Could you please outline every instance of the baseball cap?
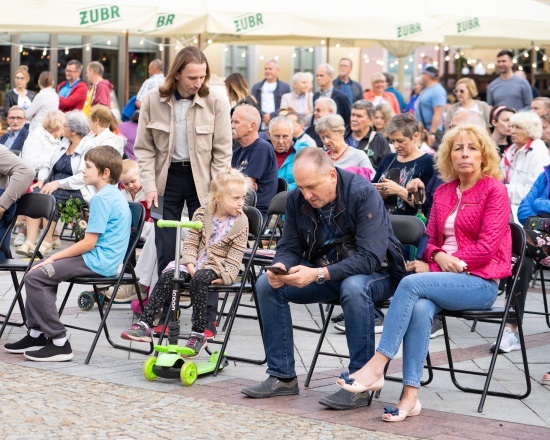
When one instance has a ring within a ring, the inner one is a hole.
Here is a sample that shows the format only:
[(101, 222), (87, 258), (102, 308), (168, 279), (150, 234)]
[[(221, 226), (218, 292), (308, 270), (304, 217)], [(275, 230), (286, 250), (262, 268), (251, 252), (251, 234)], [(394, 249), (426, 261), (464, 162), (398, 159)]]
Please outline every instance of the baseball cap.
[(425, 66), (421, 73), (424, 74), (426, 74), (434, 78), (437, 78), (439, 74), (439, 70), (432, 65), (429, 65)]

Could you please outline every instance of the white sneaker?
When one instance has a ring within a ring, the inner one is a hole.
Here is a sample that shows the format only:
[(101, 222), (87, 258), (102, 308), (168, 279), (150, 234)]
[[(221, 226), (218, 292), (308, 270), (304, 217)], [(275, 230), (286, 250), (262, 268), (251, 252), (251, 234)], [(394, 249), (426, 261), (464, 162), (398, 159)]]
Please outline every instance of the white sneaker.
[(24, 233), (20, 232), (21, 233), (18, 233), (13, 242), (14, 246), (20, 246), (24, 244), (26, 240), (26, 237)]
[[(520, 345), (519, 337), (517, 333), (512, 332), (510, 328), (506, 327), (503, 334), (501, 342), (499, 348), (499, 353), (508, 353), (512, 351), (520, 350), (521, 346)], [(491, 345), (490, 350), (492, 352), (494, 352), (496, 344), (496, 341)]]

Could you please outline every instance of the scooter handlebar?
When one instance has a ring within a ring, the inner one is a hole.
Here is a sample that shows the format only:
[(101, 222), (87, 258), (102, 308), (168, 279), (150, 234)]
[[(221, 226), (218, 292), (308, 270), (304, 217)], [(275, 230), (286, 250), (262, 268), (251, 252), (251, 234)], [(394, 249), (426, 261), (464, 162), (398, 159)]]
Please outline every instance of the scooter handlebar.
[(176, 228), (178, 227), (201, 230), (203, 226), (202, 222), (198, 221), (186, 221), (168, 220), (164, 220), (162, 219), (157, 221), (157, 226), (160, 228)]

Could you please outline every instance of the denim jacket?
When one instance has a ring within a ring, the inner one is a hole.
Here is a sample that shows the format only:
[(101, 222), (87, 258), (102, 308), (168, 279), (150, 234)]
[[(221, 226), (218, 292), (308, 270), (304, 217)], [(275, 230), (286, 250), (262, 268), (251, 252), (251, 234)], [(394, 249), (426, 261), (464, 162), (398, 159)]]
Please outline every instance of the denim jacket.
[[(370, 274), (379, 271), (388, 251), (398, 250), (399, 243), (393, 234), (389, 217), (381, 197), (373, 185), (361, 176), (337, 168), (337, 187), (336, 210), (334, 221), (342, 235), (354, 235), (357, 247), (356, 254), (327, 267), (331, 280), (338, 281), (357, 274)], [(304, 198), (299, 190), (295, 189), (288, 195), (285, 224), (282, 237), (278, 244), (274, 263), (280, 262), (289, 268), (299, 264), (304, 260), (311, 261), (321, 246), (319, 220), (318, 213)], [(404, 273), (404, 263), (401, 256), (401, 266)]]

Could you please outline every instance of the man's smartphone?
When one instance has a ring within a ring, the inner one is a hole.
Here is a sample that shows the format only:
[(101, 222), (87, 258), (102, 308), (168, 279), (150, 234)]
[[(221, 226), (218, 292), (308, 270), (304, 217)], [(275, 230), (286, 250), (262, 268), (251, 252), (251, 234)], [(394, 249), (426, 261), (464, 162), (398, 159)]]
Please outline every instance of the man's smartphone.
[(287, 273), (289, 272), (285, 269), (278, 266), (265, 266), (265, 269), (270, 271), (276, 274), (283, 275), (289, 274)]
[(163, 218), (163, 211), (164, 197), (162, 196), (158, 196), (158, 207), (155, 207), (154, 202), (152, 203), (150, 211), (150, 217), (154, 219), (158, 220)]

